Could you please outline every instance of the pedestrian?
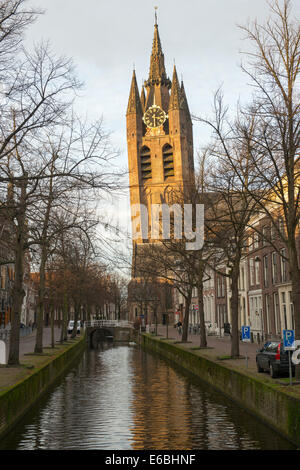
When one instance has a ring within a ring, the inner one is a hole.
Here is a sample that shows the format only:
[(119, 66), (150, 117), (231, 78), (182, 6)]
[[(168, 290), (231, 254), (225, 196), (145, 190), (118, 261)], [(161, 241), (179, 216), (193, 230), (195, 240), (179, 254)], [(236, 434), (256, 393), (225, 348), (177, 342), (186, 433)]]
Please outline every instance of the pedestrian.
[(177, 324), (178, 333), (181, 335), (182, 333), (182, 324), (180, 320)]

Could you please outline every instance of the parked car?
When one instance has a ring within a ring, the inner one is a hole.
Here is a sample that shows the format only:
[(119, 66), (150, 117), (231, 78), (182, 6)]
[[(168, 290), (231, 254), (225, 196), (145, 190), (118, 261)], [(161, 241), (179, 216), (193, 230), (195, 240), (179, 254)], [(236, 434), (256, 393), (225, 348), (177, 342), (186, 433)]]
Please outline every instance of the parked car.
[[(74, 320), (70, 320), (69, 322), (67, 332), (68, 330), (68, 334), (71, 334), (73, 330), (74, 326)], [(77, 334), (80, 334), (81, 326), (81, 322), (79, 321), (77, 321)]]
[[(269, 372), (272, 378), (275, 378), (281, 375), (289, 375), (289, 360), (288, 351), (284, 351), (283, 344), (281, 341), (269, 341), (257, 352), (256, 359), (257, 369), (259, 373), (266, 371)], [(295, 366), (296, 365), (292, 364), (292, 370), (293, 376), (295, 373)]]

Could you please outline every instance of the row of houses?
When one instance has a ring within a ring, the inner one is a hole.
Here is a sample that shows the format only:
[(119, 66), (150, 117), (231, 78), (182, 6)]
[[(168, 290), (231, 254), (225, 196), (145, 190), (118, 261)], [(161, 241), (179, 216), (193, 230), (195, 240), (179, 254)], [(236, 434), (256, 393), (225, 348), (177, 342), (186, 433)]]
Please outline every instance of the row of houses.
[[(239, 287), (239, 328), (243, 325), (250, 326), (255, 341), (280, 338), (284, 329), (294, 329), (294, 316), (292, 296), (292, 286), (290, 277), (287, 250), (281, 238), (272, 233), (272, 226), (264, 217), (258, 223), (254, 231), (250, 232), (240, 266)], [(231, 318), (231, 310), (230, 306), (231, 292), (229, 273), (230, 267), (224, 262), (213, 269), (207, 268), (205, 276), (203, 296), (205, 320), (208, 332), (222, 335), (230, 330)], [(190, 310), (190, 325), (198, 325), (200, 321), (198, 308), (199, 300), (196, 287), (193, 292), (192, 304)], [(184, 305), (184, 298), (177, 292), (175, 296), (175, 310), (183, 311)], [(284, 225), (280, 218), (278, 222), (283, 231)], [(298, 236), (298, 251), (300, 254), (300, 240)]]
[[(20, 321), (24, 326), (32, 326), (36, 325), (37, 317), (37, 298), (39, 278), (39, 273), (30, 273), (30, 266), (27, 262), (25, 265), (24, 282), (23, 286), (25, 295), (23, 300)], [(12, 293), (15, 275), (13, 264), (4, 264), (0, 266), (0, 329), (9, 327), (11, 321), (12, 303)], [(92, 315), (95, 319), (99, 317), (110, 320), (120, 319), (121, 313), (124, 318), (124, 313), (119, 304), (104, 298), (99, 298), (99, 308), (93, 310)], [(47, 295), (46, 297), (44, 315), (44, 322), (45, 326), (50, 325), (51, 319), (50, 305), (47, 301)], [(62, 317), (62, 312), (60, 307), (56, 306), (52, 310), (54, 317), (54, 324), (61, 325)], [(74, 309), (70, 305), (70, 319), (74, 318)], [(81, 319), (84, 320), (86, 315), (82, 309)]]

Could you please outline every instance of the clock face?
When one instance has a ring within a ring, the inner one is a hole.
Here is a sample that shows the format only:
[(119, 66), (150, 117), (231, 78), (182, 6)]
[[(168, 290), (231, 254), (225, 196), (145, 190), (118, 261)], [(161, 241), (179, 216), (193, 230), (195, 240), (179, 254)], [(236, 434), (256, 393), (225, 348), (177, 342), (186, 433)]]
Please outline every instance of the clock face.
[(148, 109), (144, 115), (143, 119), (147, 127), (154, 128), (161, 126), (162, 126), (165, 121), (167, 117), (165, 112), (158, 106), (157, 105), (153, 105)]

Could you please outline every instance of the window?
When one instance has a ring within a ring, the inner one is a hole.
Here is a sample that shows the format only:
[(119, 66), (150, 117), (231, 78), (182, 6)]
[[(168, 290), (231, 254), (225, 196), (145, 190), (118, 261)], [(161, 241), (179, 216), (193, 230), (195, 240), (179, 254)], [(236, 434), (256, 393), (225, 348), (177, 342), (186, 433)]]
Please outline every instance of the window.
[(248, 239), (249, 252), (250, 251), (254, 250), (253, 249), (253, 239), (251, 235)]
[(286, 250), (285, 248), (280, 251), (281, 257), (281, 280), (282, 282), (286, 282), (287, 280), (287, 269), (285, 255), (286, 257)]
[(255, 283), (254, 276), (254, 260), (252, 257), (249, 261), (250, 278), (250, 284), (252, 287)]
[(279, 231), (282, 236), (286, 235), (285, 234), (285, 230), (284, 223), (282, 216), (281, 218), (280, 216), (278, 225), (279, 227)]
[(222, 277), (221, 280), (221, 284), (222, 288), (221, 293), (222, 293), (222, 297), (225, 297), (225, 284), (226, 280), (225, 282), (225, 277)]
[(171, 145), (167, 144), (163, 147), (163, 160), (164, 178), (165, 180), (170, 177), (174, 176), (174, 168), (173, 149)]
[(260, 283), (260, 261), (261, 260), (257, 259), (255, 261), (255, 281), (256, 285)]
[(264, 268), (264, 286), (267, 287), (268, 285), (268, 255), (264, 256), (263, 260)]
[(269, 333), (271, 332), (270, 327), (270, 299), (269, 294), (266, 294), (265, 296), (265, 300), (266, 316), (266, 320), (267, 326), (266, 324), (267, 329), (267, 333)]
[(275, 237), (276, 230), (273, 224), (272, 223), (271, 228), (270, 235), (271, 241), (274, 241)]
[(278, 273), (277, 260), (277, 254), (278, 253), (274, 252), (272, 254), (272, 283), (276, 285)]
[(219, 276), (217, 280), (217, 296), (220, 298), (225, 296), (225, 278), (221, 276)]
[(221, 279), (219, 276), (217, 279), (217, 295), (220, 299), (221, 295)]
[(240, 286), (241, 290), (244, 290), (245, 288), (245, 276), (244, 267), (241, 267), (240, 276)]
[(263, 246), (266, 246), (268, 243), (268, 236), (269, 228), (266, 226), (264, 226), (263, 229), (263, 233), (262, 240)]
[(149, 147), (143, 146), (140, 153), (141, 169), (141, 173), (142, 181), (146, 181), (152, 178), (151, 161), (151, 156)]
[(254, 247), (256, 250), (259, 246), (259, 237), (258, 233), (255, 233), (254, 236)]
[(280, 325), (280, 317), (279, 302), (279, 298), (278, 293), (274, 293), (273, 297), (274, 303), (274, 309), (275, 325), (276, 333), (280, 333), (281, 328)]
[(287, 312), (286, 301), (286, 297), (285, 292), (282, 292), (282, 299), (283, 315), (284, 329), (287, 329)]
[(292, 329), (295, 329), (294, 314), (294, 306), (292, 298), (292, 291), (289, 291), (289, 297), (290, 307), (291, 321), (291, 325)]

